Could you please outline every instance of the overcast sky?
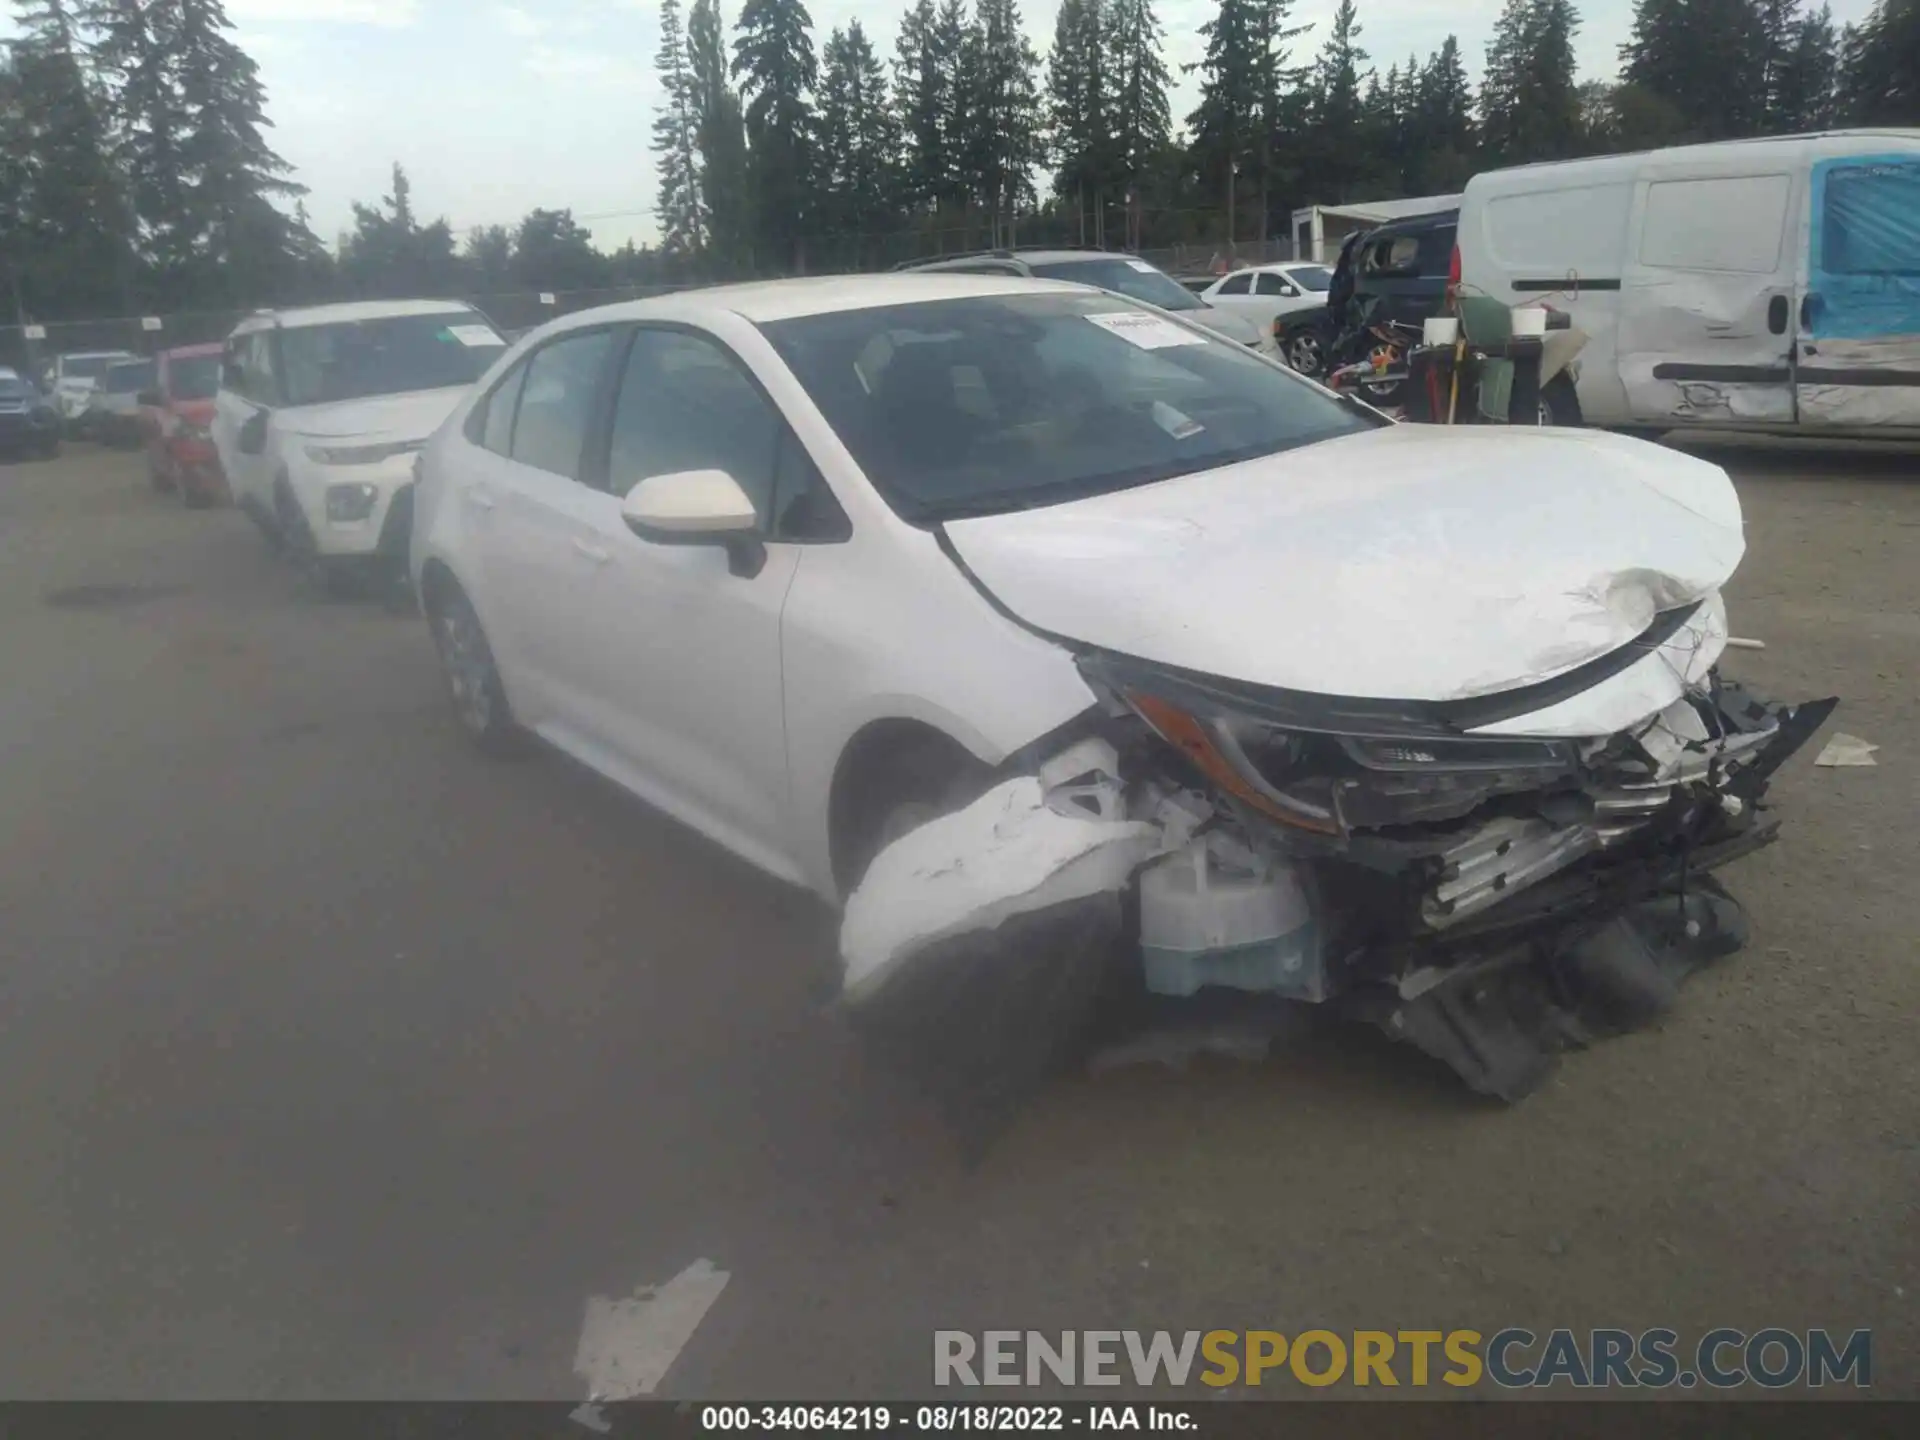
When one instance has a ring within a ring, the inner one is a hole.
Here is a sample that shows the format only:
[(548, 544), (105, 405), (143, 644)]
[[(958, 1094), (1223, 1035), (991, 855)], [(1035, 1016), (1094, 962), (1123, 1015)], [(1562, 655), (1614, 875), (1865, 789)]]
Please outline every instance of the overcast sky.
[[(398, 159), (410, 172), (415, 210), (425, 219), (444, 215), (461, 235), (473, 225), (514, 222), (532, 207), (571, 208), (606, 250), (656, 234), (650, 212), (656, 187), (649, 132), (658, 93), (651, 64), (659, 33), (655, 0), (225, 0), (241, 42), (260, 64), (268, 93), (273, 142), (311, 192), (307, 201), (316, 230), (330, 245), (349, 222), (351, 200), (373, 201), (387, 192), (390, 164)], [(1454, 32), (1476, 80), (1486, 40), (1504, 0), (1358, 0), (1363, 44), (1381, 70), (1415, 52), (1423, 58)], [(1156, 0), (1175, 83), (1176, 121), (1193, 106), (1194, 82), (1178, 72), (1202, 53), (1198, 27), (1214, 12), (1217, 0)], [(1585, 0), (1577, 51), (1582, 77), (1611, 76), (1631, 21), (1632, 0)], [(863, 5), (850, 0), (810, 0), (817, 50), (832, 28), (858, 16), (884, 59), (890, 59), (903, 0)], [(1021, 8), (1037, 53), (1047, 49), (1059, 0), (1027, 0)], [(1336, 0), (1297, 0), (1294, 18), (1316, 26), (1298, 45), (1317, 50)], [(1857, 20), (1871, 0), (1832, 0), (1836, 20)], [(729, 25), (741, 0), (722, 0)]]

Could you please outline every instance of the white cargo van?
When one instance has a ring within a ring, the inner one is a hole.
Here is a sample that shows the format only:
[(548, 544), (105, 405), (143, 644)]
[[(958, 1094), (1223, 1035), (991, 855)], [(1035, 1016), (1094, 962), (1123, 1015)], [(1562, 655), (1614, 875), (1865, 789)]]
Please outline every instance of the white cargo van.
[(1834, 435), (1920, 436), (1920, 130), (1860, 130), (1718, 143), (1509, 169), (1478, 175), (1465, 190), (1457, 237), (1456, 276), (1465, 290), (1515, 304), (1542, 301), (1565, 311), (1591, 338), (1579, 364), (1578, 395), (1586, 423), (1619, 428), (1719, 427)]

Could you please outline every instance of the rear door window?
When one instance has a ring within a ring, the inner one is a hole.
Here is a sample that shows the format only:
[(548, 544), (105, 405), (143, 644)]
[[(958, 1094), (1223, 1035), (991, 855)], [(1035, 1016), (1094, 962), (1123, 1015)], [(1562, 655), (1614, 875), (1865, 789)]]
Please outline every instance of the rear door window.
[(514, 366), (507, 376), (497, 385), (483, 404), (481, 419), (477, 432), (469, 432), (483, 448), (503, 457), (511, 457), (513, 431), (516, 412), (529, 365), (524, 360)]
[(1827, 172), (1821, 216), (1821, 270), (1830, 275), (1920, 276), (1920, 162), (1837, 165)]
[(603, 382), (614, 331), (598, 330), (559, 338), (533, 354), (528, 363), (512, 430), (511, 455), (516, 462), (570, 479), (578, 479), (589, 426)]

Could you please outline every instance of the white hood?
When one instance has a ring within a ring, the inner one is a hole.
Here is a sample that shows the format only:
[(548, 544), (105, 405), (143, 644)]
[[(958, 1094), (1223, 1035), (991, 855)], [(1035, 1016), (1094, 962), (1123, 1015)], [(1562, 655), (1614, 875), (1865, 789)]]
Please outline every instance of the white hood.
[(464, 386), (303, 407), (286, 413), (288, 431), (307, 437), (394, 443), (428, 439), (467, 393)]
[(1199, 474), (1037, 510), (955, 521), (945, 527), (958, 556), (999, 602), (1034, 627), (1103, 649), (1245, 682), (1328, 695), (1437, 701), (1492, 693), (1544, 680), (1622, 646), (1648, 627), (1656, 613), (1709, 596), (1732, 574), (1744, 551), (1740, 502), (1720, 467), (1646, 442), (1590, 431), (1425, 427), (1393, 426)]

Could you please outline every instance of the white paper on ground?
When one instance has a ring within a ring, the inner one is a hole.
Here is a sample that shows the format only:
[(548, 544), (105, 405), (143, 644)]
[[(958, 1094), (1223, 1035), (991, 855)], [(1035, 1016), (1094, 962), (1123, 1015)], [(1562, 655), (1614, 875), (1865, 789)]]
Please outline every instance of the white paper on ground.
[(873, 994), (900, 963), (935, 942), (960, 934), (993, 929), (1008, 918), (1121, 888), (1133, 871), (1164, 848), (1163, 830), (1155, 824), (1059, 813), (1049, 807), (1041, 781), (1030, 775), (1008, 780), (959, 812), (931, 821), (883, 850), (847, 903), (839, 941), (844, 964), (843, 993), (852, 1002)]
[(590, 1401), (620, 1401), (653, 1393), (730, 1279), (729, 1273), (700, 1258), (658, 1289), (646, 1288), (631, 1298), (616, 1300), (595, 1297), (589, 1301), (574, 1363), (575, 1372), (588, 1382)]
[(499, 335), (487, 326), (481, 325), (459, 325), (448, 327), (448, 333), (461, 344), (468, 347), (500, 346), (505, 343)]
[(1208, 343), (1205, 337), (1185, 329), (1172, 321), (1141, 312), (1114, 312), (1085, 316), (1088, 321), (1146, 350)]
[(1880, 746), (1845, 733), (1834, 733), (1813, 762), (1819, 767), (1873, 767), (1878, 765), (1872, 755)]

